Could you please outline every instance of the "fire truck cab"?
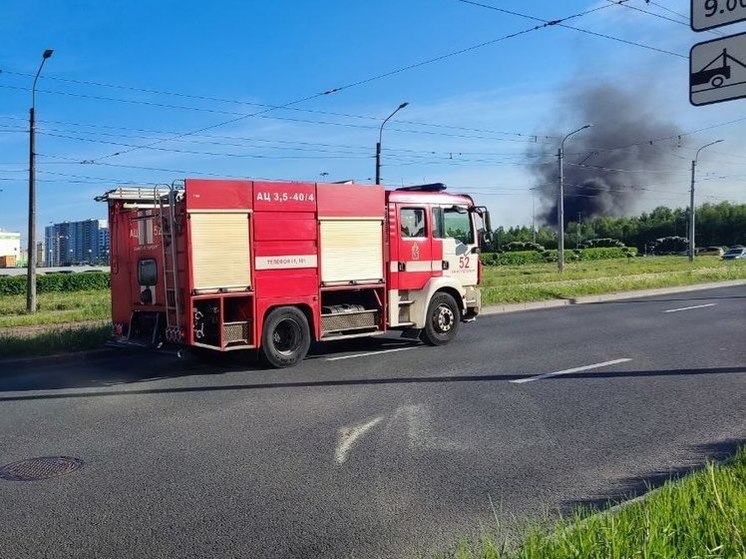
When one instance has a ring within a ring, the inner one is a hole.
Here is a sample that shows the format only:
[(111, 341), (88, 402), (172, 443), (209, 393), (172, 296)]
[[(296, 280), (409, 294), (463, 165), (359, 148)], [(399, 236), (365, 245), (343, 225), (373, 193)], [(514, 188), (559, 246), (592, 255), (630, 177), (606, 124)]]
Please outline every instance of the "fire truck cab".
[(121, 187), (96, 198), (108, 203), (111, 243), (111, 277), (114, 344), (159, 347), (172, 344), (220, 352), (257, 349), (271, 367), (294, 366), (306, 356), (311, 342), (379, 335), (395, 329), (434, 346), (453, 340), (461, 322), (473, 320), (481, 311), (479, 241), (487, 239), (491, 230), (488, 211), (475, 205), (469, 196), (446, 193), (442, 183), (386, 191), (382, 186), (345, 184), (188, 179), (178, 186), (147, 188)]

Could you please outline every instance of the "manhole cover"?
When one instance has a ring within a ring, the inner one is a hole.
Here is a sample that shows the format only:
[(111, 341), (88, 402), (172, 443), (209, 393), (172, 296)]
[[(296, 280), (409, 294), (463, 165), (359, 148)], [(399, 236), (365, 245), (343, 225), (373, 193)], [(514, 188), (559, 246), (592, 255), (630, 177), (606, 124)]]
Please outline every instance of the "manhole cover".
[(42, 457), (25, 460), (6, 465), (0, 468), (0, 479), (15, 481), (31, 481), (45, 479), (64, 475), (80, 469), (84, 466), (84, 461), (80, 459), (76, 458), (60, 456)]

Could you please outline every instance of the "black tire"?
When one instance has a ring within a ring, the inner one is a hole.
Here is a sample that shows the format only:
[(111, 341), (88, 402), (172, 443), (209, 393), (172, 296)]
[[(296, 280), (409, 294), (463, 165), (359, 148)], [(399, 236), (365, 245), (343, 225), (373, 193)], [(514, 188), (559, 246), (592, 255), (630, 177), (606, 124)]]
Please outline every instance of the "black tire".
[(269, 365), (275, 368), (283, 368), (295, 366), (304, 359), (310, 347), (311, 337), (308, 321), (305, 315), (297, 307), (279, 307), (271, 311), (265, 319), (261, 341), (261, 352), (263, 360)]
[(435, 346), (447, 344), (455, 337), (459, 329), (461, 317), (459, 308), (455, 300), (450, 294), (443, 292), (437, 292), (432, 298), (427, 310), (425, 326), (420, 335), (420, 338), (424, 343)]

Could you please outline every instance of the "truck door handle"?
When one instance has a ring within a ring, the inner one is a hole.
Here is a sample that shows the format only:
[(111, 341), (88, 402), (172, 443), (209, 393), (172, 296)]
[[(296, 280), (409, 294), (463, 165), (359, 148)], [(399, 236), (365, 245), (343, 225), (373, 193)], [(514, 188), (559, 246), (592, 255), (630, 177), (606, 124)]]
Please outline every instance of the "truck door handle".
[(406, 263), (404, 262), (398, 262), (398, 263), (397, 267), (399, 272), (404, 272), (406, 269)]
[(448, 270), (449, 268), (449, 262), (445, 260), (443, 260), (442, 263), (442, 270)]

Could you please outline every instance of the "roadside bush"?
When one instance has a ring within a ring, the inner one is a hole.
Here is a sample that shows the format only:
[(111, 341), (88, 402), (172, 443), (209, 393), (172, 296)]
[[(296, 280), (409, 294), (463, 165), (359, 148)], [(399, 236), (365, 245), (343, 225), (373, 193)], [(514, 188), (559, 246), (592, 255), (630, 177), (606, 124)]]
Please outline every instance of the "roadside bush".
[[(542, 252), (530, 251), (520, 251), (500, 253), (485, 253), (481, 255), (482, 263), (489, 266), (510, 265), (518, 265), (557, 262), (558, 250), (546, 250)], [(637, 248), (619, 247), (609, 247), (607, 248), (596, 248), (565, 250), (565, 262), (617, 259), (636, 256)]]
[(528, 241), (513, 241), (505, 245), (503, 249), (504, 252), (512, 252), (527, 251), (534, 250), (538, 252), (543, 252), (546, 250), (545, 247), (537, 243), (532, 242)]
[(582, 245), (583, 248), (626, 248), (623, 242), (619, 240), (611, 238), (598, 238), (596, 239), (592, 239), (585, 241)]
[(490, 265), (518, 265), (540, 263), (546, 262), (545, 261), (544, 253), (528, 250), (530, 251), (522, 251), (499, 253), (489, 253), (490, 258), (489, 261), (483, 258), (483, 263)]
[[(110, 288), (110, 276), (108, 272), (93, 272), (89, 273), (57, 274), (39, 274), (36, 283), (38, 293), (87, 291), (92, 290), (105, 290)], [(26, 276), (6, 276), (0, 278), (0, 295), (20, 295), (26, 293)]]
[[(543, 253), (544, 261), (548, 263), (553, 263), (558, 261), (558, 249), (548, 250)], [(579, 260), (579, 251), (566, 249), (564, 252), (565, 256), (565, 262), (571, 262)]]
[(634, 256), (637, 252), (637, 248), (617, 247), (587, 248), (580, 251), (579, 255), (579, 260), (584, 261), (623, 258), (629, 256)]
[(672, 255), (679, 254), (687, 250), (688, 250), (689, 242), (686, 238), (678, 236), (670, 236), (657, 239), (651, 244), (651, 252), (656, 255)]

